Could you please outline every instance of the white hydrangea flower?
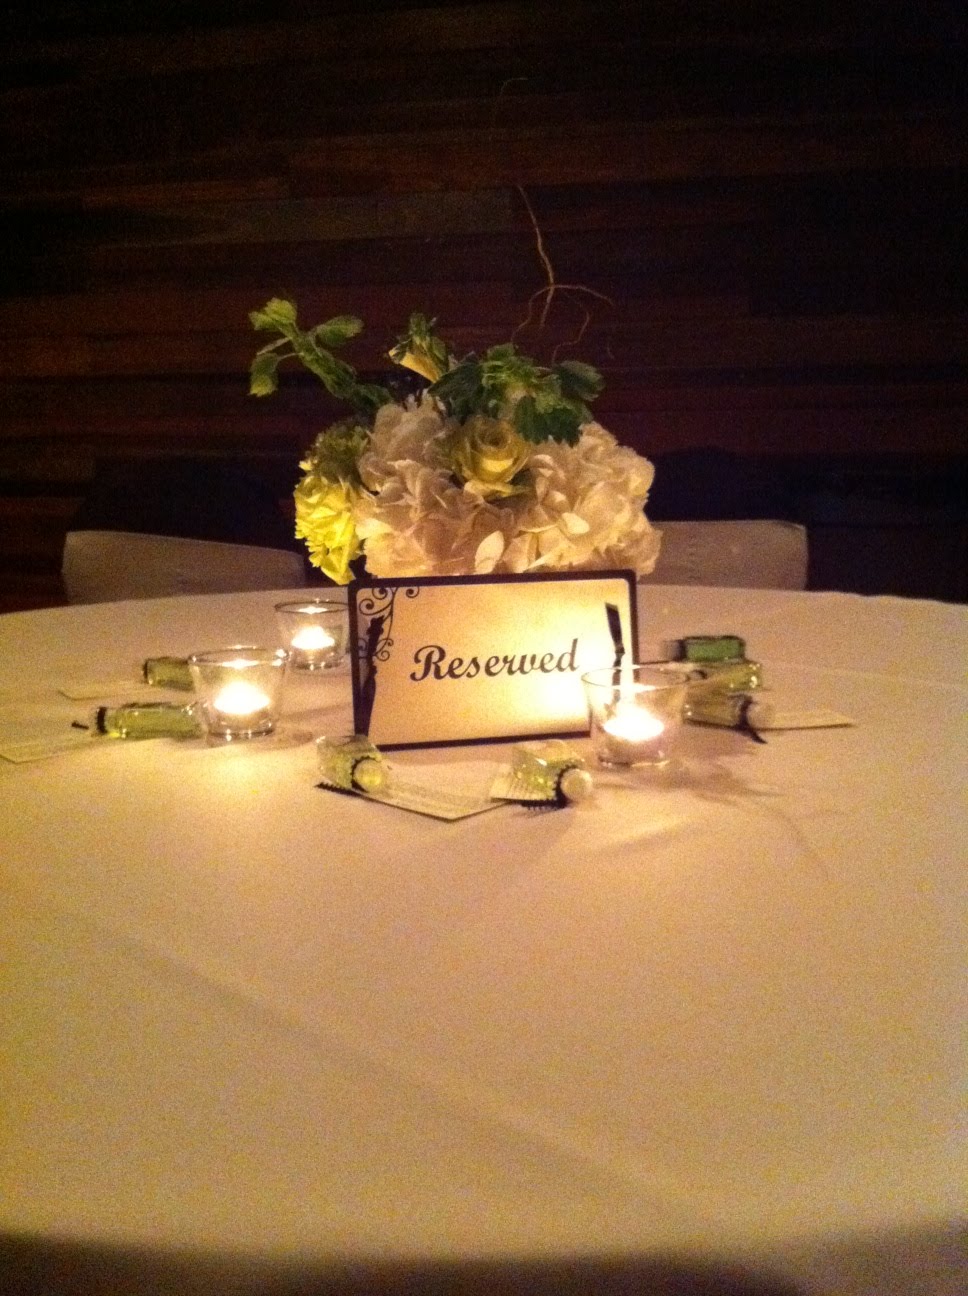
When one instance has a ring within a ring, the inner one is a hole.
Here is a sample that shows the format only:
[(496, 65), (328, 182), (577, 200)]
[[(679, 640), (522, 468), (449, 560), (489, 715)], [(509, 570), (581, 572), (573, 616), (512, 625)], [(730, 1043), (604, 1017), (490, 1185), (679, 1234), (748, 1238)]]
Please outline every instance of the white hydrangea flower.
[(474, 571), (474, 556), (479, 545), (490, 532), (512, 524), (502, 518), (503, 508), (490, 504), (458, 485), (446, 465), (442, 446), (454, 423), (442, 417), (434, 403), (427, 399), (404, 406), (385, 406), (378, 411), (370, 443), (360, 462), (360, 473), (366, 490), (356, 502), (355, 519), (370, 573), (377, 576), (458, 575)]
[(370, 574), (380, 577), (526, 572), (536, 570), (631, 568), (643, 575), (653, 570), (661, 539), (646, 520), (644, 509), (654, 472), (651, 463), (624, 446), (597, 423), (586, 424), (576, 447), (549, 441), (535, 446), (526, 463), (533, 489), (504, 499), (490, 500), (458, 484), (446, 463), (443, 444), (455, 425), (428, 399), (402, 406), (387, 405), (378, 412), (370, 444), (359, 462), (364, 487), (355, 504), (355, 520)]
[(619, 445), (613, 435), (596, 422), (584, 425), (578, 446), (545, 441), (531, 457), (530, 467), (534, 480), (534, 495), (520, 521), (521, 530), (530, 540), (526, 570), (544, 567), (594, 569), (630, 567), (642, 576), (652, 571), (658, 556), (661, 536), (649, 524), (644, 509), (654, 476), (653, 465), (634, 451)]

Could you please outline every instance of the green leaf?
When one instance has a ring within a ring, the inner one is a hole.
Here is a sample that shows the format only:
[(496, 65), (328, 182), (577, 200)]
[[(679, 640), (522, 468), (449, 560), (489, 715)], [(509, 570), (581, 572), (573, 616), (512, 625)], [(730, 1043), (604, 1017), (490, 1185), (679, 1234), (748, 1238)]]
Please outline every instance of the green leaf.
[(590, 365), (576, 360), (567, 360), (554, 365), (553, 371), (558, 379), (562, 395), (567, 399), (577, 402), (584, 402), (592, 400), (599, 395), (604, 385), (604, 381), (600, 373)]
[(428, 391), (442, 403), (448, 413), (460, 420), (468, 418), (471, 414), (481, 411), (484, 394), (481, 363), (473, 356), (469, 356), (431, 385)]
[(509, 363), (519, 358), (514, 347), (513, 343), (505, 343), (496, 345), (488, 349), (485, 355), (485, 361), (497, 365)]
[(541, 416), (545, 427), (547, 437), (555, 441), (573, 445), (578, 444), (581, 434), (582, 417), (576, 409), (563, 405), (556, 405)]
[(524, 396), (517, 404), (514, 410), (513, 421), (515, 429), (522, 438), (529, 442), (538, 444), (543, 438), (537, 425), (537, 412), (534, 398), (530, 396)]
[(363, 324), (361, 320), (352, 316), (336, 316), (317, 326), (312, 331), (313, 339), (317, 344), (327, 348), (337, 348), (343, 345), (351, 338), (358, 335), (363, 330)]
[(574, 408), (561, 402), (550, 404), (545, 408), (539, 408), (539, 402), (529, 394), (518, 401), (514, 410), (514, 428), (527, 441), (537, 444), (549, 439), (573, 445), (579, 441), (581, 421), (579, 414)]
[(483, 382), (489, 393), (502, 398), (515, 388), (531, 392), (543, 382), (544, 373), (530, 358), (518, 354), (512, 344), (504, 344), (488, 349), (483, 364)]
[[(298, 357), (308, 369), (321, 379), (332, 394), (338, 397), (345, 396), (355, 383), (356, 378), (355, 371), (347, 364), (325, 351), (314, 346), (310, 342), (304, 341), (296, 344)], [(309, 335), (303, 335), (304, 339)]]
[(278, 387), (277, 372), (278, 365), (282, 357), (272, 351), (265, 351), (257, 355), (253, 360), (250, 367), (250, 394), (258, 396), (265, 396), (274, 393)]
[(352, 404), (362, 412), (374, 412), (382, 406), (393, 402), (393, 396), (387, 388), (378, 384), (366, 384), (356, 383)]
[(258, 330), (271, 330), (276, 329), (285, 333), (288, 329), (294, 329), (296, 325), (296, 307), (292, 302), (284, 299), (273, 298), (260, 310), (250, 312), (250, 320), (254, 328)]

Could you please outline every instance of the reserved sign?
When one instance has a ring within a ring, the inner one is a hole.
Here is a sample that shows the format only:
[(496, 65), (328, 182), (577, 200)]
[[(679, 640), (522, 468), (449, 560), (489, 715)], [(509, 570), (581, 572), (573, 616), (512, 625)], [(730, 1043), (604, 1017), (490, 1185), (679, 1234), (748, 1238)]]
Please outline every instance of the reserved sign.
[(357, 581), (349, 587), (355, 729), (384, 749), (586, 734), (589, 729), (581, 674), (593, 668), (613, 665), (625, 652), (633, 661), (637, 636), (635, 573), (610, 571), (451, 578)]

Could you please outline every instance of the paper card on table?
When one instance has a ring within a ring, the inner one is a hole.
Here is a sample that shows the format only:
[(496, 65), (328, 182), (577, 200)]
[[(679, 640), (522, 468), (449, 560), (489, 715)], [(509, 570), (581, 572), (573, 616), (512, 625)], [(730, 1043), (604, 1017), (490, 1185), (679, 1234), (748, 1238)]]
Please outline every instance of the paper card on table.
[(446, 821), (454, 821), (501, 807), (501, 802), (494, 800), (491, 794), (495, 765), (484, 762), (465, 762), (457, 764), (442, 764), (405, 768), (389, 765), (387, 785), (375, 792), (352, 791), (341, 787), (325, 778), (319, 786)]
[(839, 727), (852, 727), (857, 723), (853, 719), (833, 710), (824, 709), (776, 711), (761, 723), (757, 721), (756, 728), (766, 730), (801, 729)]
[(92, 746), (92, 743), (99, 741), (88, 734), (75, 731), (56, 737), (40, 737), (0, 740), (0, 758), (16, 764), (39, 760), (65, 752)]
[(99, 680), (75, 680), (64, 682), (57, 686), (57, 691), (64, 697), (70, 700), (91, 700), (116, 696), (123, 693), (127, 694), (133, 691), (149, 696), (143, 679), (138, 680), (134, 676), (127, 678), (119, 678)]
[(354, 582), (349, 589), (353, 678), (354, 728), (385, 749), (587, 734), (588, 725), (581, 675), (587, 670), (610, 665), (637, 641), (636, 584), (632, 571), (607, 571), (494, 577), (427, 578)]

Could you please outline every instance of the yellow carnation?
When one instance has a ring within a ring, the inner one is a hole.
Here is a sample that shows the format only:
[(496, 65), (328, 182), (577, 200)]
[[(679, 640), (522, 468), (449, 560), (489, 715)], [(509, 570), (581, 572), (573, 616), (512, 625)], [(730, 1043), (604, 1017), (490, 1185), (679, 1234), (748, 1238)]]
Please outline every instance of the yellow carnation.
[(331, 481), (310, 469), (294, 490), (296, 514), (295, 535), (307, 543), (310, 562), (338, 584), (347, 584), (352, 576), (349, 565), (361, 554), (361, 543), (356, 531), (354, 508), (360, 490), (342, 480)]

